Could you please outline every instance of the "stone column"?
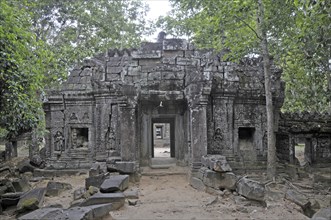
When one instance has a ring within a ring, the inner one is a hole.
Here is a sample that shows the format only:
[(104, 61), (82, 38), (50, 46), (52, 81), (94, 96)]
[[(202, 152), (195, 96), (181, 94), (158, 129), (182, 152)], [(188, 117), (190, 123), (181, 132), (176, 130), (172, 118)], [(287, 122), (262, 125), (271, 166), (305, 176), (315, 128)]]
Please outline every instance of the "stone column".
[(136, 146), (137, 142), (136, 137), (136, 112), (135, 105), (120, 104), (119, 112), (120, 120), (120, 140), (121, 156), (123, 161), (135, 161), (136, 159)]
[(191, 167), (193, 172), (197, 170), (201, 167), (201, 158), (202, 156), (207, 154), (207, 124), (206, 105), (207, 103), (200, 102), (200, 103), (194, 106), (190, 107), (191, 121)]

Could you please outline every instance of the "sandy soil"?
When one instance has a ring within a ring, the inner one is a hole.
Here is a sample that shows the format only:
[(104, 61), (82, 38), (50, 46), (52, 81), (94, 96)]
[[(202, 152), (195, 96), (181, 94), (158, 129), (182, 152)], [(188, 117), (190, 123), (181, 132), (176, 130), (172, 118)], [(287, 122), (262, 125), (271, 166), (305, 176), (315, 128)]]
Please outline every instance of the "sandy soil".
[(217, 196), (195, 190), (188, 183), (186, 175), (168, 175), (166, 176), (143, 176), (140, 181), (139, 187), (140, 191), (140, 197), (136, 206), (130, 206), (126, 203), (124, 207), (117, 211), (111, 213), (112, 217), (117, 220), (136, 219), (188, 219), (192, 220), (197, 219), (310, 219), (299, 212), (300, 208), (294, 204), (282, 199), (279, 203), (275, 203), (271, 206), (267, 208), (261, 205), (254, 203), (249, 203), (245, 205), (237, 201), (239, 197), (232, 194), (225, 196)]
[[(161, 172), (161, 176), (158, 170), (146, 169), (141, 178), (139, 183), (130, 183), (129, 190), (137, 189), (139, 193), (139, 198), (135, 206), (130, 206), (126, 200), (125, 206), (118, 211), (110, 212), (111, 216), (105, 219), (125, 220), (130, 219), (187, 219), (191, 220), (206, 219), (310, 219), (303, 214), (300, 207), (282, 198), (271, 203), (268, 203), (267, 207), (255, 202), (248, 201), (239, 196), (234, 193), (230, 193), (223, 195), (214, 195), (196, 190), (189, 185), (187, 176), (183, 174), (185, 170), (177, 169), (181, 167), (172, 167)], [(61, 204), (64, 208), (68, 208), (73, 200), (73, 194), (74, 190), (84, 186), (87, 173), (81, 175), (60, 177), (46, 179), (40, 182), (31, 182), (32, 187), (44, 187), (50, 179), (61, 182), (66, 182), (71, 184), (73, 188), (62, 193), (57, 197), (45, 197), (44, 207), (57, 204)], [(309, 198), (318, 200), (322, 207), (329, 206), (331, 199), (331, 186), (327, 190), (325, 187), (317, 190), (313, 189), (308, 189), (304, 191)], [(298, 184), (312, 186), (312, 181), (310, 177), (296, 182)], [(17, 163), (13, 159), (10, 163)], [(285, 187), (284, 184), (279, 186)]]

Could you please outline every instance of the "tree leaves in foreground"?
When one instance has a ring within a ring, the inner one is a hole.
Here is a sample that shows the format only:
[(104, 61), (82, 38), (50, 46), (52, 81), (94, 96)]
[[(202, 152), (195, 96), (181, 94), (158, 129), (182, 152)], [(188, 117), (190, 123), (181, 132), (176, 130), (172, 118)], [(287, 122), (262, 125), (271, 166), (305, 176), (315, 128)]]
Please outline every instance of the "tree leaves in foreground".
[(45, 86), (53, 86), (62, 82), (68, 74), (70, 68), (84, 59), (97, 53), (104, 52), (108, 48), (113, 47), (120, 48), (137, 46), (140, 42), (142, 34), (148, 34), (144, 17), (147, 10), (146, 5), (139, 0), (98, 0), (94, 1), (82, 0), (65, 0), (61, 1), (53, 0), (2, 0), (0, 4), (0, 105), (0, 137), (6, 136), (7, 139), (12, 139), (24, 132), (38, 127), (42, 133), (44, 126), (44, 121), (40, 98)]
[[(331, 2), (324, 0), (298, 0), (294, 1), (286, 0), (263, 0), (265, 11), (265, 26), (267, 33), (270, 53), (274, 59), (275, 63), (283, 68), (283, 78), (286, 83), (286, 97), (283, 110), (288, 111), (304, 110), (322, 112), (328, 110), (328, 104), (331, 99), (330, 85), (331, 35), (331, 24), (330, 20), (331, 10)], [(169, 16), (161, 17), (158, 22), (158, 26), (163, 28), (167, 32), (175, 36), (189, 36), (198, 47), (202, 48), (231, 49), (226, 58), (236, 60), (248, 54), (261, 54), (259, 47), (258, 30), (256, 25), (257, 13), (257, 0), (224, 0), (220, 1), (216, 0), (203, 1), (199, 0), (171, 0), (174, 8)]]
[(77, 0), (73, 1), (69, 0), (45, 0), (41, 1), (37, 0), (28, 0), (28, 8), (32, 14), (34, 29), (38, 38), (49, 44), (49, 49), (56, 55), (57, 59), (54, 69), (49, 74), (61, 80), (67, 75), (69, 69), (86, 58), (105, 51), (109, 48), (121, 48), (138, 46), (143, 35), (148, 33), (146, 26), (145, 16), (147, 9), (146, 4), (139, 0), (97, 0), (93, 1), (87, 0)]
[(1, 1), (0, 4), (0, 128), (2, 136), (6, 135), (6, 139), (11, 139), (23, 132), (28, 131), (43, 123), (42, 120), (43, 114), (39, 97), (42, 87), (42, 83), (44, 79), (44, 72), (47, 71), (47, 66), (52, 60), (52, 55), (46, 50), (43, 42), (37, 40), (35, 35), (31, 30), (31, 21), (27, 12), (24, 8), (18, 8), (14, 1)]

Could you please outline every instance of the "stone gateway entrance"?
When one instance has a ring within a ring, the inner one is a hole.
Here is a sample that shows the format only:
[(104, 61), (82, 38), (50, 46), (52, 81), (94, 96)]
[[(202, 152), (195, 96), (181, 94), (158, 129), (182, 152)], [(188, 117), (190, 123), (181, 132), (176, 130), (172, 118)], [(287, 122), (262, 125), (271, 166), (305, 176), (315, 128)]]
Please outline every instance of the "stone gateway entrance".
[[(140, 166), (149, 166), (155, 155), (156, 140), (162, 136), (162, 124), (169, 126), (169, 139), (170, 155), (178, 165), (189, 165), (193, 173), (201, 167), (201, 157), (207, 154), (222, 154), (226, 157), (232, 168), (265, 165), (267, 153), (266, 132), (266, 119), (263, 66), (260, 58), (244, 58), (237, 64), (223, 60), (222, 53), (217, 54), (210, 50), (196, 50), (192, 44), (180, 39), (166, 39), (155, 43), (143, 43), (139, 49), (110, 50), (85, 61), (81, 66), (75, 67), (60, 90), (49, 91), (48, 100), (44, 105), (46, 116), (46, 125), (49, 132), (46, 137), (46, 151), (49, 169), (89, 168), (94, 161), (111, 163), (113, 168), (128, 173), (139, 172)], [(278, 132), (279, 111), (284, 99), (284, 83), (280, 80), (281, 70), (272, 65), (272, 86), (276, 127)], [(282, 130), (277, 133), (282, 149), (282, 158), (288, 159), (291, 146), (288, 140), (292, 137), (286, 129), (290, 123), (284, 124), (285, 119), (281, 119)], [(325, 144), (330, 142), (330, 134), (325, 137)], [(325, 156), (331, 152), (325, 148)]]

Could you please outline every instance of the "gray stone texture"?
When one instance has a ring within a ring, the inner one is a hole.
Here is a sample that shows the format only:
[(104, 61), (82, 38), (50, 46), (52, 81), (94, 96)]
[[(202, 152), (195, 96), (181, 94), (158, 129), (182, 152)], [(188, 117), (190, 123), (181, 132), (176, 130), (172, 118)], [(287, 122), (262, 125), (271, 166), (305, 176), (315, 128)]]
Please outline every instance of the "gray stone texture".
[[(129, 174), (139, 171), (139, 167), (149, 165), (152, 153), (152, 123), (158, 120), (169, 119), (174, 126), (173, 149), (172, 156), (181, 164), (190, 165), (192, 171), (197, 172), (201, 166), (201, 156), (209, 154), (224, 155), (232, 169), (265, 166), (267, 158), (265, 93), (264, 88), (264, 76), (262, 58), (243, 58), (237, 63), (227, 62), (222, 59), (224, 51), (220, 53), (210, 50), (199, 50), (183, 39), (164, 39), (157, 42), (146, 42), (136, 49), (111, 49), (90, 59), (85, 60), (82, 65), (73, 69), (67, 80), (60, 89), (48, 91), (48, 101), (43, 104), (46, 115), (46, 127), (50, 132), (45, 136), (47, 165), (51, 169), (67, 169), (90, 168), (94, 161), (105, 161), (110, 157), (120, 157), (117, 163), (107, 163), (108, 170)], [(294, 120), (297, 118), (279, 113), (284, 100), (284, 84), (281, 79), (281, 70), (272, 64), (272, 86), (277, 136), (277, 152), (280, 160), (293, 161), (292, 140), (297, 135), (303, 134), (310, 142), (310, 157), (312, 163), (330, 162), (330, 144), (331, 136), (330, 115), (313, 117), (304, 115), (298, 115), (300, 120)], [(307, 123), (307, 119), (315, 121), (311, 124)], [(162, 101), (164, 107), (158, 107)], [(224, 172), (221, 165), (219, 172)], [(312, 135), (317, 133), (323, 135)]]
[(44, 208), (36, 210), (19, 218), (19, 220), (60, 220), (64, 219), (77, 220), (88, 220), (101, 219), (109, 215), (109, 213), (112, 209), (112, 204), (103, 204), (101, 205), (95, 205), (83, 207), (73, 207), (68, 209), (54, 208)]
[(113, 175), (115, 176), (110, 176), (109, 179), (105, 179), (103, 183), (101, 184), (100, 188), (100, 192), (105, 193), (110, 193), (118, 191), (123, 191), (129, 187), (129, 176), (127, 175)]
[(122, 192), (116, 193), (97, 193), (90, 197), (80, 204), (81, 207), (93, 205), (104, 204), (112, 203), (112, 210), (110, 211), (116, 210), (123, 206), (125, 202), (125, 197), (123, 193)]
[(214, 171), (222, 173), (229, 172), (233, 171), (232, 170), (230, 166), (227, 162), (226, 157), (221, 155), (204, 155), (201, 160), (203, 165)]
[(85, 179), (85, 188), (87, 189), (91, 186), (93, 186), (99, 188), (100, 188), (101, 184), (103, 183), (105, 179), (109, 178), (109, 173), (105, 173), (107, 174), (100, 174), (95, 176), (91, 176)]
[(29, 211), (37, 209), (41, 207), (44, 200), (44, 197), (46, 192), (46, 188), (36, 188), (34, 189), (33, 189), (28, 192), (21, 197), (17, 205), (17, 208), (19, 212), (22, 212)]
[(239, 179), (236, 185), (236, 190), (238, 193), (238, 194), (243, 196), (249, 199), (260, 201), (264, 202), (265, 198), (265, 186), (259, 182), (243, 177), (244, 178)]
[(233, 173), (232, 172), (222, 173), (216, 172), (209, 169), (205, 169), (201, 168), (200, 171), (201, 174), (200, 175), (202, 174), (202, 176), (200, 176), (203, 183), (207, 186), (218, 190), (221, 189), (227, 189), (232, 190), (236, 189), (237, 176)]
[(47, 183), (46, 190), (46, 196), (59, 196), (60, 194), (61, 193), (67, 190), (73, 189), (72, 188), (71, 184), (67, 183), (58, 182), (50, 181)]

